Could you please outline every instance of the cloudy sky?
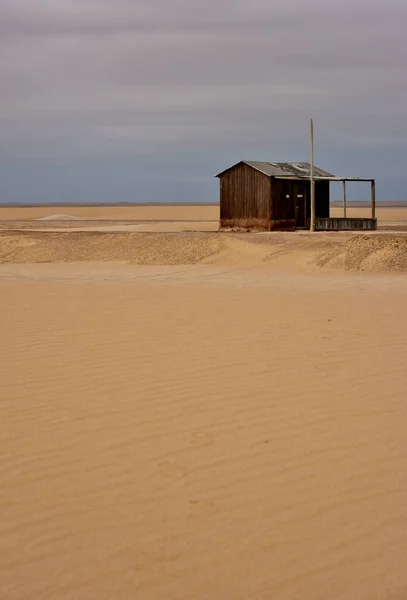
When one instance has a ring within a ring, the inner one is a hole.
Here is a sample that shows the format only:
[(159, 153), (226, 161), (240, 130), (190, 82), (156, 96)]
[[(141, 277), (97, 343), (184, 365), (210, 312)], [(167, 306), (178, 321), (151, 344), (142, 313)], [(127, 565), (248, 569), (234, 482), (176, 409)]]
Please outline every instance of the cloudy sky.
[[(407, 6), (406, 0), (155, 0), (0, 0), (0, 202), (83, 201), (217, 201), (216, 173), (241, 159), (284, 161), (308, 160), (308, 119), (314, 116), (316, 132), (316, 164), (336, 174), (377, 177), (378, 199), (407, 200)], [(360, 198), (369, 190), (361, 184), (351, 192)]]

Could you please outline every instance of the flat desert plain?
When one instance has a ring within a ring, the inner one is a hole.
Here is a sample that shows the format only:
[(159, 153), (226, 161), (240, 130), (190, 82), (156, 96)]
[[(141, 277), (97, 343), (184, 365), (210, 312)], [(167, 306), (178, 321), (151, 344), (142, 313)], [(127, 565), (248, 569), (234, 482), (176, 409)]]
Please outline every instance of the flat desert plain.
[[(25, 221), (48, 218), (54, 214), (69, 215), (82, 219), (91, 221), (98, 220), (108, 221), (112, 220), (157, 221), (197, 222), (201, 223), (197, 228), (202, 229), (202, 223), (208, 222), (213, 222), (216, 229), (219, 218), (219, 205), (143, 205), (134, 205), (103, 206), (63, 205), (23, 207), (18, 206), (0, 206), (0, 222), (4, 220)], [(407, 223), (407, 207), (393, 207), (387, 208), (380, 205), (376, 210), (379, 222), (388, 222)], [(368, 201), (365, 208), (358, 208), (348, 207), (347, 214), (351, 217), (370, 217), (370, 207)], [(331, 217), (343, 216), (343, 208), (334, 206), (331, 210)]]
[[(40, 216), (14, 215), (0, 232), (0, 298), (1, 320), (0, 357), (0, 598), (6, 600), (109, 600), (113, 598), (160, 600), (270, 600), (402, 600), (407, 597), (407, 318), (407, 236), (392, 234), (240, 234), (205, 231), (216, 218), (216, 207), (145, 209), (143, 216), (119, 215), (104, 220), (138, 221), (115, 233), (113, 222), (98, 226), (102, 208), (82, 216), (77, 207), (45, 208)], [(57, 213), (84, 218), (82, 222), (34, 220)], [(193, 224), (195, 232), (184, 230), (186, 222)], [(393, 213), (388, 222), (403, 221)], [(148, 229), (136, 229), (149, 220)]]

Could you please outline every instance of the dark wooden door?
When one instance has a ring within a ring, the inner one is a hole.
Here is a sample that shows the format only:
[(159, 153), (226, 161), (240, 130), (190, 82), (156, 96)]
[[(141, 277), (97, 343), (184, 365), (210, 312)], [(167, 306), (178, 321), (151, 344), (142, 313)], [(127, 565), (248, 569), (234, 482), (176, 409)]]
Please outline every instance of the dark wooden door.
[(306, 216), (307, 194), (307, 189), (305, 185), (301, 183), (297, 183), (293, 186), (294, 198), (295, 214), (296, 228), (305, 228), (306, 224)]
[(293, 185), (292, 181), (288, 181), (282, 180), (281, 183), (280, 208), (280, 218), (287, 221), (295, 219), (295, 207), (293, 191)]

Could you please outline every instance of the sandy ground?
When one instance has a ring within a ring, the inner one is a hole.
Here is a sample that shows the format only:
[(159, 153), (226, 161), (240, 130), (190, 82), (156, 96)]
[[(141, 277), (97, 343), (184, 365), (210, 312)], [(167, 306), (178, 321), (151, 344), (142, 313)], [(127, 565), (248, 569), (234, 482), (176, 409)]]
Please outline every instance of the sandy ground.
[(375, 232), (364, 235), (353, 233), (323, 233), (311, 234), (307, 232), (288, 233), (276, 232), (260, 234), (253, 233), (185, 232), (180, 231), (169, 233), (152, 232), (72, 231), (63, 230), (59, 231), (0, 231), (0, 264), (9, 264), (95, 262), (147, 265), (184, 265), (203, 264), (249, 266), (268, 266), (273, 270), (314, 272), (321, 269), (337, 269), (344, 271), (407, 272), (407, 233), (396, 234)]
[[(166, 221), (189, 222), (189, 227), (202, 229), (202, 221), (205, 223), (204, 227), (216, 230), (218, 226), (219, 216), (219, 206), (167, 205), (169, 206), (131, 206), (127, 207), (119, 206), (86, 207), (82, 206), (61, 206), (24, 208), (18, 207), (12, 208), (0, 206), (0, 221), (29, 221), (46, 218), (56, 214), (72, 216), (82, 220), (95, 221), (161, 221), (162, 223)], [(379, 223), (407, 223), (407, 208), (384, 208), (378, 207), (376, 212)], [(371, 217), (369, 205), (367, 202), (365, 208), (348, 208), (347, 215), (351, 217)], [(331, 216), (343, 216), (342, 208), (331, 208)], [(201, 223), (198, 227), (197, 222)]]
[(142, 220), (148, 220), (203, 221), (219, 220), (219, 206), (183, 205), (169, 205), (153, 206), (149, 205), (131, 206), (104, 206), (100, 207), (86, 206), (55, 206), (47, 206), (30, 208), (18, 207), (12, 208), (0, 206), (0, 220), (14, 220), (18, 221), (38, 219), (50, 216), (54, 214), (70, 215), (87, 220)]
[(407, 368), (406, 274), (393, 272), (404, 262), (406, 238), (320, 234), (230, 235), (210, 234), (1, 232), (0, 241), (0, 305), (1, 313), (0, 364), (0, 472), (0, 598), (7, 600), (182, 599), (401, 600), (407, 596), (407, 447)]
[[(401, 227), (405, 228), (407, 225), (407, 208), (386, 208), (378, 207), (376, 210), (376, 216), (378, 220), (378, 227)], [(362, 218), (371, 218), (371, 210), (368, 206), (365, 208), (347, 208), (347, 217)], [(343, 208), (331, 207), (330, 212), (330, 217), (343, 217), (344, 213)]]

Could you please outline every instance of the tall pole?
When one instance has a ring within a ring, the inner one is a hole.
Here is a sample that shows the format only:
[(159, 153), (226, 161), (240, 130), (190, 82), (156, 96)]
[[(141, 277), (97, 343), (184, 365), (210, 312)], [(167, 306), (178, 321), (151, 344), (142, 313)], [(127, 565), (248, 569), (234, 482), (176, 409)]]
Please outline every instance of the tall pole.
[(371, 203), (372, 219), (375, 219), (376, 217), (376, 204), (375, 185), (375, 180), (372, 180), (371, 183)]
[(311, 203), (311, 212), (310, 227), (310, 231), (315, 232), (316, 228), (315, 200), (315, 193), (314, 170), (314, 134), (313, 119), (311, 119), (310, 124), (310, 181)]
[(344, 218), (348, 217), (347, 216), (347, 201), (346, 186), (346, 182), (344, 179), (343, 184), (343, 202)]

